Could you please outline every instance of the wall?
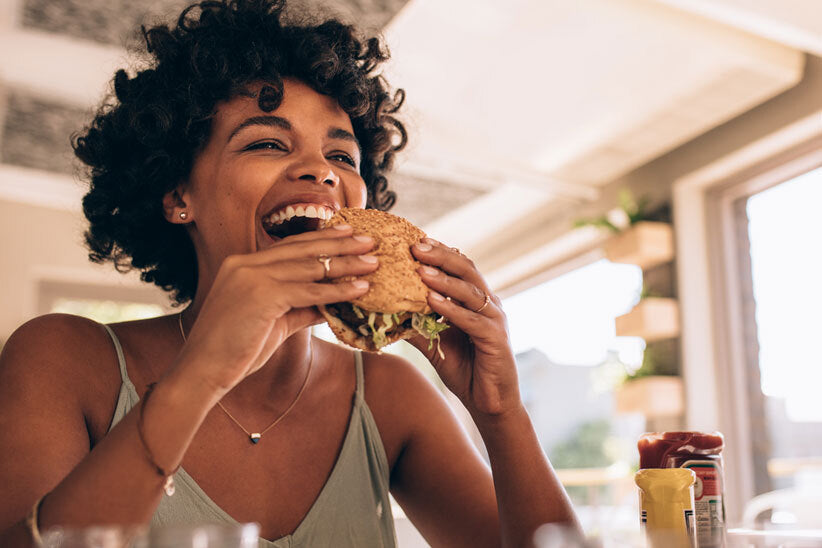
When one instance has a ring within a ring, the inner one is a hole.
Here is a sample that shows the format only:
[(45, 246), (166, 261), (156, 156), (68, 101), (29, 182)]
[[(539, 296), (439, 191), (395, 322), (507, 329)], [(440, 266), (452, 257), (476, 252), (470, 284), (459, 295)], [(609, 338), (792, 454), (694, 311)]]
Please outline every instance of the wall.
[(97, 265), (89, 261), (83, 243), (84, 217), (79, 213), (0, 200), (0, 304), (0, 341), (5, 341), (18, 326), (38, 314), (38, 287), (41, 282), (47, 282), (99, 286), (99, 294), (107, 298), (120, 298), (166, 305), (168, 301), (161, 290), (139, 281), (139, 276), (133, 272), (127, 275), (118, 274), (111, 265)]

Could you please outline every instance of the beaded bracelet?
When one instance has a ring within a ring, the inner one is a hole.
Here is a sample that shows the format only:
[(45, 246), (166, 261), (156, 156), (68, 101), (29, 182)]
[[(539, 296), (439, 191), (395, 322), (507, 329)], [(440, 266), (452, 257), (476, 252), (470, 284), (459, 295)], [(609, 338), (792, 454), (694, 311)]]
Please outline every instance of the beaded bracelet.
[(179, 468), (179, 464), (172, 472), (167, 472), (160, 466), (156, 462), (151, 452), (145, 439), (143, 424), (144, 409), (153, 390), (157, 383), (149, 384), (141, 402), (137, 423), (137, 427), (139, 438), (145, 451), (146, 456), (149, 462), (159, 475), (165, 479), (163, 490), (167, 496), (171, 496), (175, 493), (175, 488), (173, 476)]

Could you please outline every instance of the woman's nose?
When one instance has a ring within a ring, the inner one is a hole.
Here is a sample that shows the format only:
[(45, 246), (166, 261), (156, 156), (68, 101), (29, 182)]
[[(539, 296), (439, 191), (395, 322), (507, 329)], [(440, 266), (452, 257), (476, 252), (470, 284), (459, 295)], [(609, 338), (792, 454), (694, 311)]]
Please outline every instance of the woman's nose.
[(305, 161), (291, 167), (291, 173), (292, 177), (299, 180), (308, 181), (320, 184), (327, 184), (332, 187), (336, 187), (340, 181), (339, 177), (329, 165), (325, 162), (313, 161), (309, 162)]
[(339, 177), (330, 169), (313, 172), (307, 172), (299, 176), (299, 179), (319, 183), (327, 184), (333, 187), (337, 186), (339, 182)]

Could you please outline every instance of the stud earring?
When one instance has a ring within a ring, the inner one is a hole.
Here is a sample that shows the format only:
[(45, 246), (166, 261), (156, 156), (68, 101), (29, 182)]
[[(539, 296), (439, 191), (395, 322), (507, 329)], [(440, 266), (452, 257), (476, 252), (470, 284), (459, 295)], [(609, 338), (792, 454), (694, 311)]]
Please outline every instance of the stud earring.
[(179, 215), (180, 219), (184, 219), (183, 220), (187, 219), (187, 214), (184, 210), (183, 212), (180, 212)]

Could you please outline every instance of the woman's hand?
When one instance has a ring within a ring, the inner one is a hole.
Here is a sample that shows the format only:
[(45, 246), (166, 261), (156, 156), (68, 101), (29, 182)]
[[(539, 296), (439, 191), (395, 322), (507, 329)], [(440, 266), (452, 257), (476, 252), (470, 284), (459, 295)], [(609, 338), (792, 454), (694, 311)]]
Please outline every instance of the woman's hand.
[[(336, 284), (320, 283), (328, 279), (366, 274), (378, 268), (376, 257), (364, 255), (375, 245), (368, 236), (352, 236), (351, 226), (338, 226), (284, 238), (272, 248), (250, 254), (230, 256), (223, 261), (177, 361), (197, 368), (197, 377), (218, 392), (227, 392), (246, 377), (261, 368), (284, 341), (295, 332), (322, 321), (322, 317), (314, 305), (353, 300), (367, 292), (368, 283), (361, 280)], [(328, 273), (319, 257), (324, 255), (330, 257)]]
[(448, 388), (457, 395), (470, 412), (486, 415), (498, 415), (521, 407), (514, 356), (509, 341), (506, 320), (498, 298), (491, 294), (485, 281), (471, 260), (457, 251), (427, 238), (411, 248), (413, 256), (424, 264), (418, 271), (429, 289), (428, 302), (434, 311), (444, 316), (451, 327), (440, 333), (443, 359), (438, 352), (435, 344), (429, 351), (429, 341), (420, 335), (410, 341), (429, 359)]

